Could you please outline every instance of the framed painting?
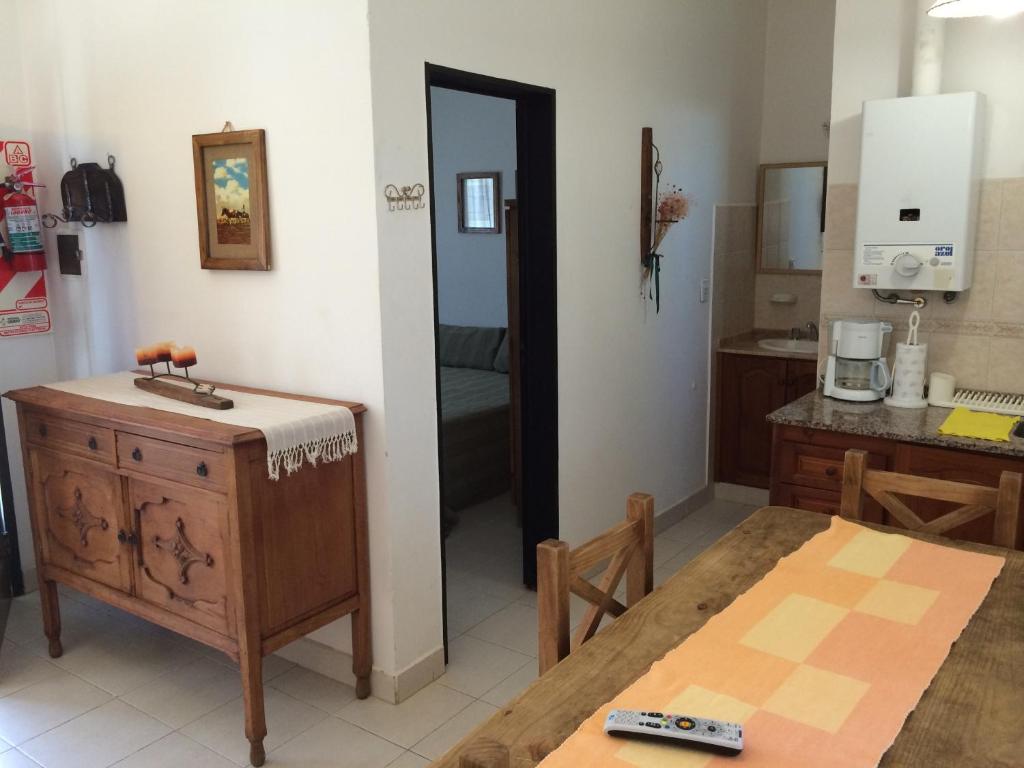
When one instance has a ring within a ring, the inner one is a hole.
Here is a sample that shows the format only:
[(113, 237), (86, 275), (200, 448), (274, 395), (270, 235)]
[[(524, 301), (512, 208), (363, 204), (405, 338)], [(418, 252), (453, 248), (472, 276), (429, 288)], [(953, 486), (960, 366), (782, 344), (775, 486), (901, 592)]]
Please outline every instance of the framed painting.
[(192, 136), (201, 264), (202, 269), (247, 270), (270, 270), (270, 242), (265, 143), (264, 131), (259, 129), (198, 135)]

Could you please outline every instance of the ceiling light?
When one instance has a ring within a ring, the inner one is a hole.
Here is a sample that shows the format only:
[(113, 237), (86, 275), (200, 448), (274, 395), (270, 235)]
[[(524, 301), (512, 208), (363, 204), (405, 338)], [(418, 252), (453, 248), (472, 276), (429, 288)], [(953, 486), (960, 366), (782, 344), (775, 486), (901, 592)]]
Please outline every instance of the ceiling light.
[(1024, 12), (1024, 0), (938, 0), (928, 9), (928, 15), (935, 17), (948, 18), (958, 18), (988, 16), (1003, 18)]

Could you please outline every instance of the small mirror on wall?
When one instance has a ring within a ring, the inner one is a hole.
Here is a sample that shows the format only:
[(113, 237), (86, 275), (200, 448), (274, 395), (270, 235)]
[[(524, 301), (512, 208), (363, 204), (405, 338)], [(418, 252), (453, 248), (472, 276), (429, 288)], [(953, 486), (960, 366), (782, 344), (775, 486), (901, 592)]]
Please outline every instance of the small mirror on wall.
[(762, 165), (759, 171), (756, 248), (758, 273), (820, 273), (822, 264), (825, 202), (827, 179), (827, 164), (823, 161)]
[(459, 233), (473, 233), (496, 234), (501, 232), (501, 204), (500, 173), (496, 172), (457, 173), (457, 195), (458, 229)]

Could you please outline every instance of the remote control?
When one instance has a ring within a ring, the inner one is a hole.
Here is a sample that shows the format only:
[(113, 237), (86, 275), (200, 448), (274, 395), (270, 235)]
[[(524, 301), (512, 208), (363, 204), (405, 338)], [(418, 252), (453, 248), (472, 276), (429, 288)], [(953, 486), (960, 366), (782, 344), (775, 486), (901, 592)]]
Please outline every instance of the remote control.
[(696, 717), (688, 715), (656, 712), (617, 710), (610, 711), (604, 725), (605, 732), (613, 736), (638, 737), (669, 742), (677, 742), (681, 745), (698, 747), (726, 755), (738, 755), (743, 749), (742, 725), (738, 724)]

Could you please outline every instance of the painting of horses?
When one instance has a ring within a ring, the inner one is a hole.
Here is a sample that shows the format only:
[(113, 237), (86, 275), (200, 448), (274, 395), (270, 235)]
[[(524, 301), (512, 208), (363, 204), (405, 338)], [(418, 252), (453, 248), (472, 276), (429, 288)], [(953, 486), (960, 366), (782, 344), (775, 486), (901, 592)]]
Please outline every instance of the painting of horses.
[(217, 213), (216, 237), (219, 244), (249, 244), (251, 240), (251, 225), (249, 209), (249, 185), (248, 160), (244, 158), (229, 158), (212, 160), (215, 206)]
[(213, 134), (201, 134), (192, 136), (195, 173), (200, 262), (203, 269), (227, 269), (268, 270), (270, 266), (270, 247), (265, 137), (263, 129), (243, 131), (228, 130)]

